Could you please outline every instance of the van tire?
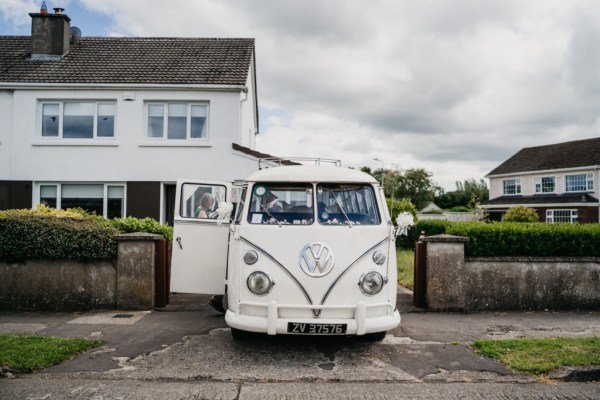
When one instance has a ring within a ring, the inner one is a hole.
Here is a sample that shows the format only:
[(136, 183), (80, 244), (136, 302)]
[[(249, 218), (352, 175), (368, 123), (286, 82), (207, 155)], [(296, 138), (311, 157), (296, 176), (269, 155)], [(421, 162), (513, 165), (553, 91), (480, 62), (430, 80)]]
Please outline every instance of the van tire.
[(387, 331), (381, 331), (383, 332), (378, 332), (366, 334), (365, 337), (366, 340), (375, 342), (377, 341), (381, 341), (386, 337), (387, 333)]
[(251, 332), (238, 329), (232, 327), (231, 329), (231, 333), (232, 337), (236, 340), (246, 340), (250, 339), (253, 335), (253, 333)]

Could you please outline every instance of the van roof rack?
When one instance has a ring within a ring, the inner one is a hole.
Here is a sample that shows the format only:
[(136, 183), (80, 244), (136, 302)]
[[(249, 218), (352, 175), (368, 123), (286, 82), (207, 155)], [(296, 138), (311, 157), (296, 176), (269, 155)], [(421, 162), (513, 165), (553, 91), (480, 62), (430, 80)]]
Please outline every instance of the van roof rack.
[(284, 158), (278, 157), (267, 157), (263, 158), (259, 158), (258, 162), (259, 164), (259, 170), (265, 168), (276, 166), (288, 165), (311, 165), (320, 166), (324, 164), (327, 165), (339, 167), (341, 166), (341, 160), (324, 158), (298, 157), (288, 157)]

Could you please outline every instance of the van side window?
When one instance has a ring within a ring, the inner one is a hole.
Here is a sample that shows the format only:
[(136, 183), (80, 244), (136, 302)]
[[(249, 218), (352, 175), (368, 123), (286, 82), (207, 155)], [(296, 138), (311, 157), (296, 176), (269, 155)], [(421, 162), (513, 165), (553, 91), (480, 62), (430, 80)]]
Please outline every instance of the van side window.
[(317, 186), (318, 222), (324, 225), (376, 225), (380, 224), (380, 218), (375, 195), (372, 186), (363, 184), (338, 184), (322, 183)]
[(314, 219), (314, 211), (313, 188), (311, 184), (307, 183), (257, 183), (252, 188), (252, 194), (249, 206), (248, 217), (248, 223), (253, 224), (277, 224), (308, 225), (313, 223)]
[(218, 185), (207, 185), (184, 183), (181, 187), (181, 203), (179, 206), (180, 216), (185, 218), (206, 219), (216, 219), (217, 215), (216, 211), (219, 203), (226, 200), (226, 187)]

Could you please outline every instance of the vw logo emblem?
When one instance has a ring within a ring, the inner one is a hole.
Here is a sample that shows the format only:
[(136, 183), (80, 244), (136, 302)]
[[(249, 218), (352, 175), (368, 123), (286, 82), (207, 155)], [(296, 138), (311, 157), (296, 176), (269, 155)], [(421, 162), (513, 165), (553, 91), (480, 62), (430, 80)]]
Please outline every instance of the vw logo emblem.
[(312, 243), (309, 243), (304, 246), (300, 252), (299, 259), (299, 263), (302, 270), (308, 275), (314, 277), (319, 277), (324, 276), (332, 270), (335, 262), (334, 253), (325, 243), (319, 242)]

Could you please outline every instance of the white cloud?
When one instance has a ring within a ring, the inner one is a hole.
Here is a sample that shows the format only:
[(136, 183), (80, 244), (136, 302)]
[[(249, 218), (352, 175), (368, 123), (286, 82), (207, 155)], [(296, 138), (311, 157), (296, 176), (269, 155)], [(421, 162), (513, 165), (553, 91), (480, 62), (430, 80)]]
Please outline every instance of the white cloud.
[[(389, 165), (399, 163), (402, 168), (423, 167), (433, 172), (435, 179), (448, 189), (453, 189), (454, 181), (481, 177), (522, 147), (600, 136), (600, 53), (596, 50), (600, 29), (600, 3), (590, 0), (571, 2), (560, 0), (375, 0), (371, 1), (345, 0), (314, 1), (173, 0), (169, 2), (154, 0), (81, 0), (78, 4), (112, 21), (104, 30), (116, 35), (151, 36), (256, 37), (258, 92), (262, 118), (257, 150), (283, 156), (315, 156), (341, 158), (345, 165), (380, 167), (372, 158), (379, 157)], [(34, 1), (0, 0), (3, 21), (29, 20), (26, 14), (40, 6)]]

